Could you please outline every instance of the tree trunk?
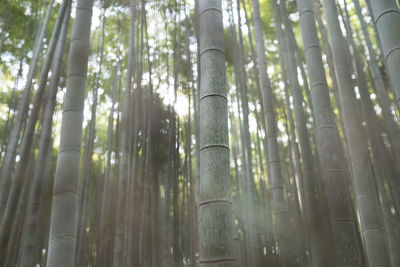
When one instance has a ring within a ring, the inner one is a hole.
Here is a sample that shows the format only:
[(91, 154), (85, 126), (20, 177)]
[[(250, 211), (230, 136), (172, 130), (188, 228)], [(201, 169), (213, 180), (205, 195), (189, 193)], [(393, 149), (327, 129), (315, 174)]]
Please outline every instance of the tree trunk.
[(11, 176), (14, 168), (15, 158), (17, 154), (17, 150), (18, 142), (23, 125), (28, 113), (32, 82), (35, 75), (43, 40), (45, 36), (47, 28), (50, 18), (54, 2), (54, 0), (50, 0), (48, 10), (45, 19), (34, 44), (33, 54), (30, 65), (24, 90), (21, 97), (16, 115), (16, 120), (13, 125), (7, 147), (6, 154), (3, 160), (0, 178), (0, 218), (2, 218), (6, 206), (9, 188), (11, 183)]
[[(128, 66), (127, 81), (126, 79), (124, 108), (121, 120), (123, 124), (121, 130), (121, 146), (120, 152), (122, 155), (119, 170), (118, 188), (117, 211), (116, 224), (114, 242), (114, 248), (113, 266), (116, 267), (122, 266), (123, 262), (125, 232), (126, 206), (128, 197), (129, 157), (129, 131), (131, 108), (132, 73), (134, 49), (134, 28), (131, 27), (129, 37)], [(131, 6), (131, 26), (134, 24), (134, 8)], [(134, 4), (132, 0), (131, 5)]]
[(385, 64), (389, 74), (393, 92), (396, 97), (395, 102), (399, 108), (400, 102), (400, 75), (398, 75), (398, 71), (400, 68), (400, 28), (397, 26), (400, 25), (400, 11), (395, 1), (391, 0), (383, 0), (379, 1), (371, 1), (372, 15), (377, 27), (377, 31), (383, 49), (383, 53)]
[(384, 162), (390, 162), (386, 149), (381, 136), (381, 132), (377, 129), (381, 129), (378, 119), (374, 110), (372, 102), (369, 95), (367, 82), (362, 65), (353, 37), (353, 33), (349, 23), (350, 17), (347, 9), (347, 5), (345, 2), (345, 10), (346, 18), (341, 14), (343, 19), (351, 49), (354, 62), (353, 66), (357, 77), (359, 91), (361, 98), (361, 103), (362, 109), (366, 123), (366, 129), (370, 138), (371, 147), (374, 164), (375, 178), (378, 190), (382, 211), (383, 222), (385, 227), (385, 236), (388, 243), (388, 250), (392, 265), (393, 266), (400, 266), (399, 257), (397, 251), (400, 251), (400, 245), (394, 231), (392, 221), (391, 223), (392, 217), (389, 210), (390, 209), (387, 198), (386, 190), (384, 184), (385, 175), (389, 179), (391, 179), (389, 170), (393, 166), (385, 166)]
[(281, 164), (279, 156), (278, 143), (277, 137), (278, 133), (274, 102), (270, 80), (269, 81), (267, 70), (267, 61), (265, 53), (264, 41), (258, 0), (252, 0), (254, 12), (253, 16), (255, 29), (255, 35), (257, 51), (259, 74), (261, 83), (265, 122), (267, 128), (266, 131), (266, 136), (268, 143), (268, 151), (271, 173), (271, 188), (276, 224), (276, 237), (280, 250), (280, 261), (283, 267), (294, 265), (296, 265), (294, 248), (293, 243), (290, 239), (291, 235), (290, 230), (291, 229), (289, 216), (288, 205), (283, 192), (283, 181), (281, 171)]
[[(287, 55), (288, 63), (290, 86), (293, 98), (294, 110), (299, 138), (300, 147), (303, 170), (304, 202), (305, 200), (304, 206), (306, 222), (311, 228), (310, 234), (311, 252), (312, 261), (314, 266), (328, 266), (331, 262), (329, 259), (329, 253), (330, 249), (328, 245), (330, 241), (327, 234), (323, 232), (322, 221), (317, 203), (317, 199), (323, 197), (322, 195), (317, 197), (318, 192), (315, 188), (317, 183), (313, 162), (313, 158), (308, 130), (306, 126), (306, 117), (303, 108), (303, 98), (297, 77), (298, 75), (294, 52), (296, 48), (294, 44), (286, 37), (286, 53), (282, 53)], [(286, 12), (285, 2), (281, 2), (281, 8), (284, 12), (284, 17)], [(289, 29), (286, 22), (285, 29)]]
[(58, 40), (57, 49), (55, 53), (55, 57), (52, 69), (52, 75), (48, 92), (41, 132), (39, 153), (35, 168), (28, 199), (27, 212), (23, 229), (23, 233), (20, 248), (20, 262), (19, 266), (33, 266), (34, 264), (36, 247), (40, 245), (38, 232), (40, 221), (40, 212), (42, 203), (39, 202), (42, 194), (42, 190), (45, 185), (43, 184), (45, 171), (45, 167), (48, 161), (48, 151), (51, 147), (51, 139), (53, 114), (56, 104), (56, 97), (59, 81), (62, 64), (62, 57), (63, 57), (70, 16), (70, 2), (66, 11), (60, 36)]
[[(346, 185), (345, 181), (346, 177), (344, 158), (342, 147), (335, 121), (329, 94), (329, 90), (326, 79), (318, 37), (311, 0), (297, 0), (300, 14), (300, 22), (302, 31), (307, 67), (310, 79), (311, 89), (311, 95), (315, 113), (316, 136), (320, 162), (323, 175), (322, 177), (329, 209), (331, 227), (334, 241), (333, 243), (336, 251), (336, 262), (337, 266), (343, 266), (349, 264), (353, 266), (358, 266), (361, 261), (361, 257), (358, 251), (357, 234), (352, 215), (350, 200), (346, 189)], [(350, 247), (344, 246), (341, 238), (345, 238), (344, 242)]]
[[(339, 118), (340, 126), (342, 131), (344, 130), (342, 114), (343, 114), (341, 101), (339, 93), (337, 78), (336, 71), (334, 65), (332, 51), (331, 46), (328, 40), (327, 29), (326, 31), (325, 25), (322, 20), (321, 9), (321, 4), (319, 0), (312, 0), (315, 18), (317, 21), (320, 34), (322, 42), (322, 47), (325, 53), (326, 57), (326, 62), (328, 66), (329, 72), (329, 76), (331, 80), (332, 84), (332, 90), (335, 98), (332, 100), (335, 100), (337, 108), (339, 111)], [(325, 75), (326, 79), (329, 77)], [(340, 131), (340, 128), (337, 129)]]
[(118, 62), (115, 63), (113, 78), (112, 103), (110, 112), (109, 117), (107, 135), (107, 155), (103, 189), (102, 200), (102, 205), (100, 221), (100, 225), (98, 255), (99, 259), (97, 263), (101, 266), (108, 266), (109, 260), (108, 260), (111, 256), (110, 250), (111, 250), (111, 240), (109, 239), (112, 225), (110, 215), (111, 217), (112, 191), (111, 193), (113, 179), (111, 173), (112, 169), (111, 162), (113, 147), (114, 134), (113, 130), (114, 126), (114, 117), (115, 105), (117, 93), (118, 74), (119, 68), (120, 63), (118, 58)]
[(225, 62), (221, 1), (204, 0), (199, 2), (200, 28), (201, 87), (200, 92), (200, 180), (199, 213), (200, 261), (200, 266), (234, 266), (233, 251), (233, 225), (229, 162), (228, 126), (226, 89)]
[[(93, 160), (92, 160), (94, 148), (94, 142), (96, 131), (96, 118), (98, 98), (98, 90), (102, 72), (104, 53), (105, 25), (105, 15), (104, 17), (105, 10), (103, 10), (103, 14), (101, 20), (101, 28), (102, 34), (100, 40), (100, 55), (98, 63), (99, 68), (95, 75), (92, 92), (92, 98), (91, 117), (90, 119), (88, 137), (85, 145), (85, 149), (83, 159), (83, 164), (80, 185), (80, 201), (79, 220), (77, 246), (77, 252), (76, 264), (82, 266), (88, 263), (89, 251), (89, 237), (93, 232), (89, 224), (92, 219), (91, 216), (91, 212), (95, 208), (91, 206), (91, 201), (93, 198), (92, 190), (94, 189), (95, 177), (93, 167)], [(88, 232), (87, 229), (91, 229)]]
[(49, 244), (49, 248), (47, 262), (47, 266), (73, 266), (75, 253), (78, 212), (78, 184), (82, 129), (83, 113), (88, 61), (90, 42), (90, 31), (93, 1), (91, 0), (78, 0), (74, 24), (72, 32), (68, 64), (67, 77), (67, 89), (64, 104), (64, 109), (62, 119), (59, 152), (57, 162), (56, 173), (53, 192), (53, 202), (51, 216)]
[[(371, 159), (369, 154), (367, 141), (361, 120), (360, 113), (351, 78), (352, 70), (347, 59), (348, 51), (346, 51), (345, 41), (340, 28), (335, 2), (334, 0), (323, 0), (324, 8), (328, 23), (328, 29), (332, 46), (339, 87), (340, 95), (342, 99), (343, 118), (346, 138), (349, 150), (351, 164), (353, 175), (355, 196), (360, 218), (362, 232), (365, 244), (366, 253), (370, 266), (378, 266), (385, 265), (390, 266), (390, 262), (388, 256), (382, 223), (380, 218), (381, 214), (375, 185), (371, 168)], [(348, 242), (349, 245), (353, 243), (352, 248), (356, 249), (356, 240)], [(354, 254), (343, 257), (349, 259), (353, 258)], [(359, 264), (359, 261), (354, 258), (354, 264)], [(349, 254), (350, 250), (346, 248), (345, 253)]]
[[(248, 113), (248, 104), (246, 79), (244, 73), (245, 73), (243, 61), (243, 47), (238, 42), (236, 33), (236, 29), (233, 23), (233, 12), (230, 12), (230, 21), (231, 25), (233, 53), (238, 56), (234, 57), (235, 80), (236, 84), (236, 91), (239, 110), (243, 111), (243, 125), (238, 125), (241, 129), (240, 134), (242, 142), (242, 166), (244, 174), (242, 178), (243, 182), (244, 199), (246, 207), (246, 215), (243, 222), (244, 224), (246, 235), (246, 244), (248, 256), (248, 260), (247, 264), (249, 267), (256, 266), (258, 260), (257, 253), (258, 249), (256, 245), (257, 239), (255, 230), (256, 230), (255, 210), (250, 207), (255, 207), (254, 182), (251, 160), (251, 152)], [(232, 3), (230, 2), (230, 9), (232, 9)], [(239, 24), (237, 28), (241, 28)], [(239, 119), (239, 124), (242, 122)]]
[[(65, 13), (69, 2), (66, 0), (62, 5), (59, 11), (57, 21), (53, 31), (43, 66), (40, 75), (38, 87), (35, 97), (32, 110), (26, 124), (25, 131), (22, 140), (20, 151), (20, 160), (16, 165), (16, 169), (12, 181), (11, 186), (3, 216), (1, 223), (0, 240), (1, 247), (4, 248), (9, 238), (10, 228), (12, 227), (20, 198), (22, 188), (24, 183), (26, 184), (25, 178), (28, 170), (26, 167), (31, 155), (33, 137), (36, 124), (42, 104), (43, 95), (45, 91), (47, 82), (48, 75), (53, 59), (53, 57)], [(11, 173), (9, 173), (10, 177), (2, 176), (2, 179), (7, 180), (11, 180)]]
[(392, 146), (392, 151), (393, 151), (397, 161), (396, 162), (398, 167), (400, 167), (400, 130), (398, 125), (395, 121), (392, 112), (392, 103), (389, 98), (387, 90), (383, 79), (382, 74), (379, 68), (378, 59), (374, 49), (372, 43), (367, 27), (362, 14), (360, 5), (359, 0), (354, 0), (354, 3), (357, 14), (361, 24), (361, 27), (367, 47), (369, 56), (370, 66), (373, 75), (374, 81), (373, 81), (377, 90), (377, 93), (382, 111), (387, 127), (389, 136)]
[[(1, 146), (1, 150), (0, 161), (3, 155), (3, 152), (7, 152), (6, 151), (7, 140), (9, 132), (9, 128), (11, 126), (12, 128), (15, 116), (14, 114), (16, 110), (17, 100), (18, 97), (17, 94), (18, 85), (21, 80), (23, 69), (24, 60), (26, 56), (25, 53), (27, 48), (28, 48), (26, 43), (22, 48), (17, 77), (16, 76), (15, 80), (11, 95), (11, 98), (8, 104), (7, 117), (7, 119), (4, 126), (3, 134)], [(24, 39), (27, 39), (29, 35), (30, 31), (30, 24), (27, 24), (26, 28), (25, 33)], [(11, 110), (13, 110), (13, 114), (11, 114)], [(1, 219), (1, 214), (0, 217)]]

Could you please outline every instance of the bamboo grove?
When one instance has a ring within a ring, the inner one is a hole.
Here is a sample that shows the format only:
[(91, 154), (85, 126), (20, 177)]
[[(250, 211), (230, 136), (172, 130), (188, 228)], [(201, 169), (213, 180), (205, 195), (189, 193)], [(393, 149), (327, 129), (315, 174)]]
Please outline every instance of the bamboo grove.
[(189, 266), (212, 267), (364, 267), (400, 267), (400, 3), (395, 0), (68, 0), (3, 0), (0, 7), (0, 266), (98, 267), (178, 267)]

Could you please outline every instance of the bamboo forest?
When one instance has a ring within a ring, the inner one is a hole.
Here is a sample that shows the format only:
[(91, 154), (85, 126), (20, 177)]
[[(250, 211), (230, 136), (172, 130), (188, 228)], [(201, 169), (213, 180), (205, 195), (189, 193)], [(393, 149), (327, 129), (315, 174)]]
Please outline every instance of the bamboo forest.
[(0, 0), (0, 267), (367, 267), (400, 267), (400, 0)]

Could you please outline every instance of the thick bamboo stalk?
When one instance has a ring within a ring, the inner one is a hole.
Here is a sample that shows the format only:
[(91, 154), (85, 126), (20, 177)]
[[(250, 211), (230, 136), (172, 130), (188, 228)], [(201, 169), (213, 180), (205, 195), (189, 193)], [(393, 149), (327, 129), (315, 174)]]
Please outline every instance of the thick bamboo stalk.
[(63, 24), (58, 41), (55, 57), (52, 69), (52, 74), (45, 107), (40, 140), (40, 145), (38, 158), (36, 162), (35, 170), (33, 176), (27, 204), (27, 213), (24, 225), (20, 248), (20, 262), (19, 266), (34, 266), (34, 252), (37, 251), (36, 246), (40, 246), (38, 233), (40, 221), (40, 215), (41, 205), (45, 204), (40, 202), (44, 184), (44, 177), (48, 160), (49, 149), (51, 149), (51, 139), (53, 115), (56, 104), (56, 97), (62, 64), (62, 57), (63, 57), (70, 16), (70, 4), (65, 14)]
[(201, 71), (200, 108), (200, 179), (199, 212), (200, 261), (200, 266), (204, 267), (217, 266), (234, 266), (233, 249), (233, 227), (231, 191), (230, 182), (228, 128), (226, 87), (225, 62), (221, 0), (201, 0), (199, 4), (200, 26), (200, 49)]
[(375, 21), (377, 30), (382, 47), (386, 67), (389, 74), (393, 92), (396, 97), (395, 102), (399, 108), (400, 102), (400, 76), (398, 72), (400, 68), (400, 26), (400, 11), (398, 6), (394, 0), (381, 0), (379, 1), (370, 1), (371, 8), (374, 21)]
[(265, 53), (265, 48), (258, 0), (252, 0), (254, 13), (253, 17), (255, 29), (255, 36), (257, 52), (259, 73), (262, 92), (262, 97), (266, 129), (266, 135), (268, 146), (269, 161), (271, 172), (271, 184), (270, 184), (273, 202), (275, 219), (276, 221), (276, 237), (280, 251), (280, 261), (283, 266), (291, 266), (296, 264), (296, 261), (294, 247), (294, 242), (291, 241), (291, 236), (288, 206), (287, 201), (284, 196), (283, 183), (277, 137), (278, 133), (273, 94), (267, 70), (267, 59)]
[[(328, 30), (330, 37), (339, 86), (340, 95), (342, 100), (342, 104), (344, 127), (350, 158), (352, 170), (355, 196), (360, 218), (362, 232), (365, 243), (366, 255), (371, 266), (390, 266), (390, 263), (387, 251), (383, 227), (381, 220), (381, 214), (375, 185), (371, 168), (371, 159), (369, 154), (367, 140), (362, 124), (360, 112), (354, 90), (351, 76), (352, 70), (347, 57), (348, 53), (343, 35), (340, 28), (335, 0), (324, 0), (323, 4), (328, 23)], [(355, 244), (351, 246), (356, 247), (356, 240), (353, 240), (347, 244)], [(361, 262), (354, 260), (355, 267)], [(343, 250), (345, 256), (350, 250)], [(348, 254), (344, 259), (351, 258)]]
[(74, 265), (78, 213), (78, 182), (80, 162), (84, 98), (86, 86), (87, 70), (90, 42), (90, 31), (93, 1), (91, 0), (79, 0), (77, 4), (75, 19), (72, 32), (69, 55), (67, 75), (67, 89), (64, 104), (61, 128), (60, 142), (53, 193), (53, 200), (51, 216), (48, 257), (47, 258), (47, 266), (69, 267)]

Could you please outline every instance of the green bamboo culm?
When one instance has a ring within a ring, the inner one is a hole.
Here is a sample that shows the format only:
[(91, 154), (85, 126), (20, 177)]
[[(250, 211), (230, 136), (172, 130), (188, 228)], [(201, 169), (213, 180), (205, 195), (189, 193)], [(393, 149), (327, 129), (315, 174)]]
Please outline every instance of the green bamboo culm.
[(280, 253), (280, 261), (283, 266), (296, 266), (295, 245), (290, 238), (292, 237), (291, 230), (288, 204), (284, 194), (284, 190), (283, 181), (277, 136), (278, 130), (271, 82), (268, 76), (267, 67), (267, 58), (265, 54), (265, 49), (263, 33), (263, 28), (258, 0), (252, 0), (254, 13), (253, 17), (255, 29), (254, 28), (258, 61), (259, 77), (262, 90), (262, 95), (263, 109), (265, 121), (269, 163), (271, 176), (271, 189), (276, 225), (276, 237)]
[(393, 91), (396, 97), (396, 103), (399, 107), (400, 101), (400, 74), (399, 76), (400, 65), (400, 11), (395, 0), (374, 0), (370, 2), (374, 21), (375, 21), (383, 50), (386, 67), (389, 73), (391, 83)]
[[(361, 257), (358, 249), (357, 238), (357, 234), (351, 209), (351, 205), (345, 183), (346, 178), (344, 156), (341, 143), (334, 116), (329, 94), (329, 90), (323, 65), (321, 49), (319, 42), (312, 4), (311, 0), (297, 0), (298, 7), (300, 15), (300, 22), (305, 50), (305, 57), (310, 80), (312, 103), (314, 107), (316, 135), (317, 144), (322, 172), (322, 179), (326, 189), (326, 195), (329, 209), (330, 221), (334, 242), (334, 246), (336, 254), (336, 266), (359, 266)], [(342, 242), (340, 238), (345, 238), (351, 242)], [(343, 243), (350, 244), (352, 249), (343, 245)], [(315, 262), (315, 266), (320, 266)], [(327, 266), (326, 263), (321, 266)], [(315, 260), (314, 256), (311, 257)]]
[[(348, 59), (349, 51), (346, 51), (346, 44), (340, 26), (338, 19), (338, 14), (335, 0), (324, 0), (323, 4), (328, 26), (328, 30), (330, 37), (336, 70), (342, 106), (345, 135), (347, 142), (353, 179), (355, 197), (360, 219), (361, 230), (365, 244), (366, 256), (370, 266), (390, 266), (389, 256), (387, 252), (386, 243), (377, 192), (371, 167), (371, 159), (369, 153), (366, 133), (362, 124), (361, 116), (355, 93), (353, 86), (352, 76), (352, 67)], [(350, 246), (353, 249), (356, 245), (354, 239), (354, 244)], [(351, 254), (347, 255), (351, 260)]]
[(83, 114), (87, 74), (87, 69), (90, 44), (90, 35), (93, 0), (79, 0), (76, 7), (76, 13), (72, 31), (68, 61), (67, 78), (67, 88), (64, 102), (61, 128), (60, 141), (53, 192), (49, 241), (49, 248), (47, 260), (47, 266), (52, 267), (69, 267), (74, 266), (74, 261), (76, 242), (78, 210), (78, 180), (80, 163)]
[(42, 130), (40, 138), (40, 145), (36, 168), (35, 168), (31, 183), (27, 205), (27, 209), (24, 222), (23, 233), (21, 240), (21, 245), (19, 253), (19, 266), (33, 266), (35, 262), (35, 253), (37, 249), (35, 249), (39, 234), (41, 210), (44, 204), (40, 202), (45, 176), (45, 165), (48, 164), (48, 151), (52, 149), (51, 135), (51, 131), (53, 123), (53, 116), (56, 104), (56, 96), (59, 83), (64, 51), (68, 29), (70, 17), (71, 2), (69, 2), (67, 11), (64, 16), (63, 23), (57, 45), (54, 62), (52, 68), (52, 75), (49, 88), (48, 97), (45, 106), (44, 116)]
[[(303, 208), (305, 221), (313, 230), (309, 232), (309, 237), (312, 262), (312, 266), (330, 266), (329, 254), (330, 248), (327, 246), (330, 242), (329, 237), (324, 230), (318, 205), (318, 199), (316, 187), (317, 179), (313, 165), (314, 158), (312, 152), (309, 134), (306, 124), (307, 119), (303, 107), (304, 100), (298, 80), (298, 76), (297, 67), (295, 59), (296, 44), (294, 38), (290, 38), (290, 32), (289, 21), (285, 1), (281, 1), (280, 6), (282, 13), (282, 20), (286, 22), (283, 37), (285, 38), (280, 38), (282, 43), (281, 47), (285, 50), (282, 55), (286, 60), (290, 88), (293, 98), (294, 113), (296, 121), (296, 125), (299, 141), (303, 172), (303, 179), (301, 182), (303, 185), (303, 194), (304, 204)], [(281, 18), (279, 10), (274, 12), (277, 23), (276, 29), (280, 29)], [(278, 9), (276, 3), (273, 10)], [(310, 100), (309, 102), (310, 106), (314, 101)]]
[[(388, 91), (384, 82), (383, 76), (380, 70), (379, 65), (378, 58), (372, 44), (371, 38), (362, 14), (360, 5), (359, 0), (353, 0), (354, 4), (357, 15), (360, 21), (361, 27), (369, 56), (369, 62), (373, 77), (373, 81), (376, 89), (379, 102), (382, 109), (382, 114), (385, 120), (387, 127), (389, 137), (392, 148), (398, 167), (400, 167), (400, 130), (398, 125), (393, 116), (391, 108), (393, 105), (388, 95)], [(400, 201), (396, 202), (400, 204)]]
[(12, 181), (12, 174), (14, 169), (15, 159), (17, 154), (18, 142), (26, 118), (29, 110), (29, 102), (31, 94), (33, 79), (36, 73), (38, 63), (43, 42), (50, 19), (54, 3), (54, 0), (51, 0), (49, 4), (46, 16), (41, 27), (34, 44), (33, 53), (30, 64), (25, 86), (20, 98), (19, 101), (18, 109), (15, 116), (15, 122), (12, 127), (7, 147), (6, 153), (3, 160), (0, 175), (0, 220), (2, 220), (5, 210)]
[(201, 71), (200, 94), (200, 178), (199, 211), (200, 263), (200, 267), (221, 266), (234, 266), (233, 249), (233, 223), (230, 179), (229, 156), (228, 123), (224, 41), (221, 0), (200, 0), (199, 5), (200, 27), (200, 67)]

